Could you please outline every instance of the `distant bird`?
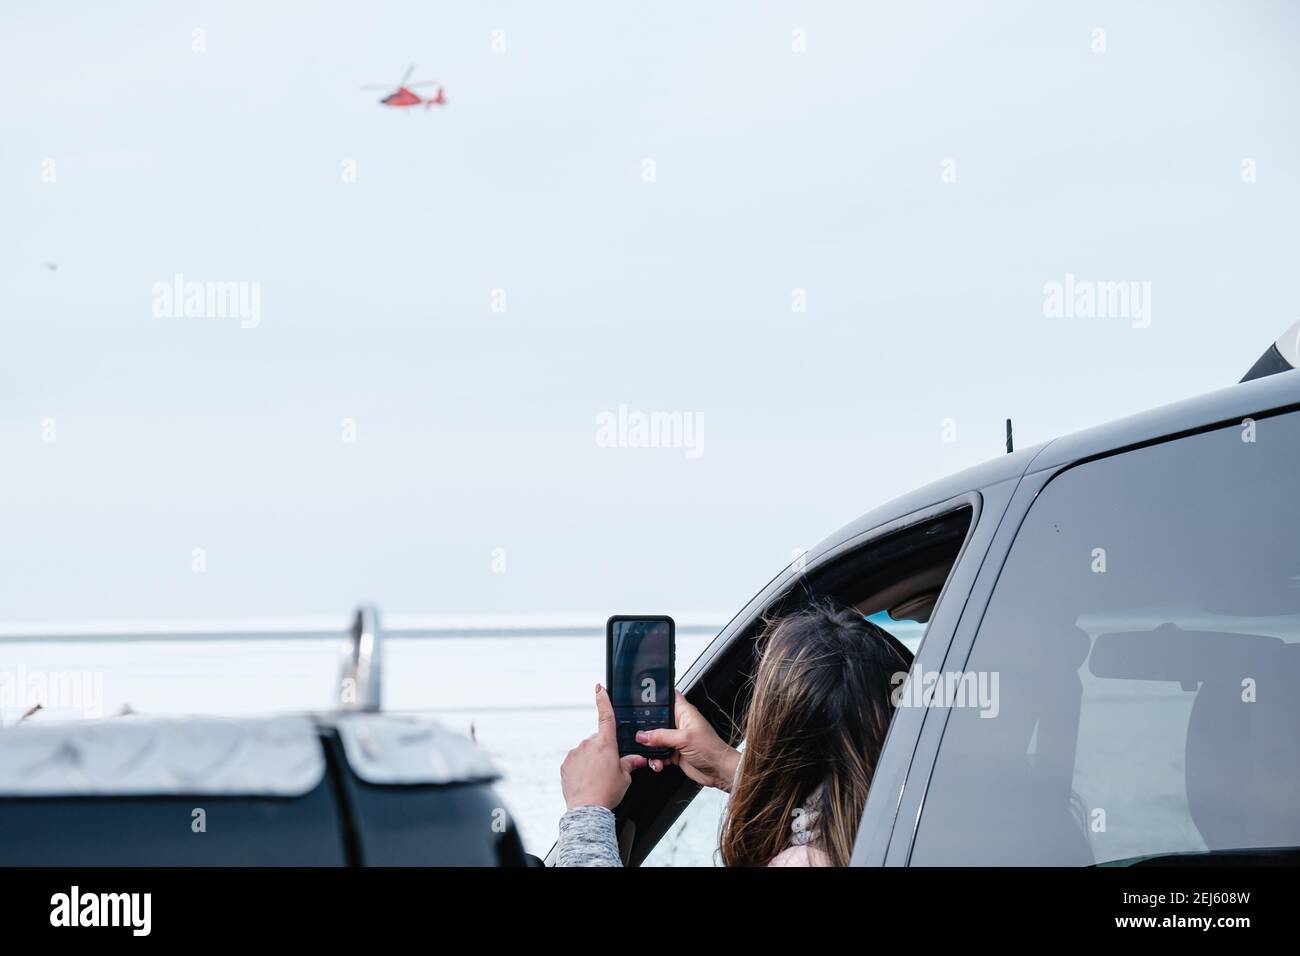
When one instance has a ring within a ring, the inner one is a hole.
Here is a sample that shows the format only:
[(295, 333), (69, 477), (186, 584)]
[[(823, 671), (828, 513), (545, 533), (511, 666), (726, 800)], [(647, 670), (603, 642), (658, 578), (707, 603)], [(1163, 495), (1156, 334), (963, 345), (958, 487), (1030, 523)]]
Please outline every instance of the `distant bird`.
[(56, 263), (50, 262), (46, 262), (45, 265), (46, 268), (51, 271), (56, 271), (58, 267)]

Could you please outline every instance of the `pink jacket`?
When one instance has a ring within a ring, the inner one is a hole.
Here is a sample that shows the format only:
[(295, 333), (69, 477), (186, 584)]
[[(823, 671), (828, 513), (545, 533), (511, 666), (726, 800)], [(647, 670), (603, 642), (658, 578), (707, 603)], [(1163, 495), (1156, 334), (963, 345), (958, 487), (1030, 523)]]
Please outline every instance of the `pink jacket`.
[(806, 844), (789, 846), (766, 864), (770, 867), (799, 867), (830, 866), (830, 859), (826, 852)]

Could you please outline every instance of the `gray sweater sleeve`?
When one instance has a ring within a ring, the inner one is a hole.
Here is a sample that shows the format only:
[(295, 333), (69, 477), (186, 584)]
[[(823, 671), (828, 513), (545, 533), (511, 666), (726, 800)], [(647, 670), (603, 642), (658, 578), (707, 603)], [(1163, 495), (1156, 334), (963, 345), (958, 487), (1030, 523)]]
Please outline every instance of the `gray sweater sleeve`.
[(609, 809), (597, 806), (581, 806), (568, 810), (560, 819), (558, 841), (556, 851), (556, 865), (560, 867), (622, 867), (615, 831), (615, 816)]

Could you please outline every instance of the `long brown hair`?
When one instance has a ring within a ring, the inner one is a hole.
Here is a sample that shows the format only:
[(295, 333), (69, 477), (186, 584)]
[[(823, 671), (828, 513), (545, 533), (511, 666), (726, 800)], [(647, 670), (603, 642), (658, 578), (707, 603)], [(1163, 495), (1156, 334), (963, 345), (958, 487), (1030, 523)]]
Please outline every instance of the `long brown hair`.
[(818, 812), (812, 846), (825, 852), (834, 866), (847, 865), (892, 712), (892, 675), (909, 670), (913, 657), (897, 640), (852, 610), (821, 601), (810, 608), (769, 623), (757, 644), (761, 654), (744, 723), (744, 752), (722, 827), (720, 850), (725, 866), (764, 866), (789, 845), (794, 814), (801, 807)]

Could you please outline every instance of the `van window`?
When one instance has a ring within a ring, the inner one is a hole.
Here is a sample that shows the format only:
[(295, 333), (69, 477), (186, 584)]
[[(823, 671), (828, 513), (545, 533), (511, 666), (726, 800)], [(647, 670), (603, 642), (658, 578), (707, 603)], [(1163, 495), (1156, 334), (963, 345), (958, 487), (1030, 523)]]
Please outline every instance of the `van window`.
[(914, 865), (1032, 864), (1055, 865), (1132, 862), (1155, 856), (1300, 847), (1300, 493), (1300, 414), (1292, 413), (1214, 430), (1073, 467), (1050, 481), (1029, 511), (1009, 553), (965, 668), (996, 688), (994, 712), (959, 706), (951, 708), (909, 861)]

